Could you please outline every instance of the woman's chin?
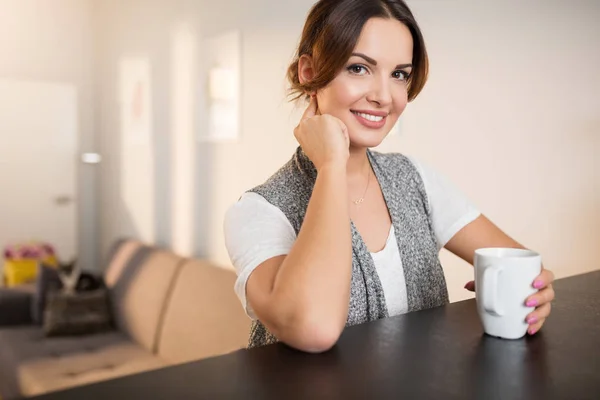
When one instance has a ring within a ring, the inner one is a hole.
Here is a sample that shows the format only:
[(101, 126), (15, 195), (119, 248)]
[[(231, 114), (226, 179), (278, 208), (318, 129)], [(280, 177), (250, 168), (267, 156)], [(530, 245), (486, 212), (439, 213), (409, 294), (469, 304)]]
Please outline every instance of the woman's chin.
[(356, 135), (350, 134), (349, 137), (351, 147), (356, 148), (373, 148), (379, 146), (383, 141), (387, 135), (382, 134), (373, 132), (374, 133), (366, 134), (364, 133)]

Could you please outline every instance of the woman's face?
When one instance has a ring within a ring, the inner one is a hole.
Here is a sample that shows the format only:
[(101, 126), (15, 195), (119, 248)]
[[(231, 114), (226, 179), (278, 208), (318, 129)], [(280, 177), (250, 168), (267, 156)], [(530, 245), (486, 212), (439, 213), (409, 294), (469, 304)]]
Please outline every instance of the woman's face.
[(407, 79), (412, 70), (413, 41), (409, 29), (399, 21), (392, 19), (372, 18), (365, 24), (353, 53), (342, 70), (328, 86), (317, 91), (318, 110), (323, 114), (329, 114), (338, 118), (346, 125), (348, 129), (351, 146), (363, 148), (378, 146), (394, 126), (407, 104)]

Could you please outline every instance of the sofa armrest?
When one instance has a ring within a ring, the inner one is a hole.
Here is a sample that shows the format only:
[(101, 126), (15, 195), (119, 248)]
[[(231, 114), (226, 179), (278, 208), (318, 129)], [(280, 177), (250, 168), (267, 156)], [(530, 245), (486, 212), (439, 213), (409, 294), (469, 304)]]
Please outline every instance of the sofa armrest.
[(13, 288), (0, 288), (0, 326), (28, 325), (32, 323), (31, 312), (33, 294), (29, 287), (17, 287)]

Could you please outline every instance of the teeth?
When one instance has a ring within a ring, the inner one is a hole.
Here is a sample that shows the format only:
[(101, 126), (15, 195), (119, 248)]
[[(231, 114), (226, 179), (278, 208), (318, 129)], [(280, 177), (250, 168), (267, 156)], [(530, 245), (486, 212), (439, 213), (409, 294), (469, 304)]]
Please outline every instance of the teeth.
[(384, 117), (380, 116), (376, 116), (364, 113), (354, 113), (370, 121), (374, 122), (378, 122), (382, 121)]

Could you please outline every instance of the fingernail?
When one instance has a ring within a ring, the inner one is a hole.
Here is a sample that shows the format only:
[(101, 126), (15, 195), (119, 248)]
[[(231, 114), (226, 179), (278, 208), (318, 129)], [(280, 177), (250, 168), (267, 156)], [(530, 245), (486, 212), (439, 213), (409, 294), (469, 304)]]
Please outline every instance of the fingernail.
[(534, 316), (527, 318), (527, 323), (531, 325), (532, 324), (534, 324), (539, 320)]
[(543, 287), (543, 282), (540, 280), (535, 280), (533, 286), (535, 287), (533, 288), (539, 289)]
[(534, 335), (536, 333), (536, 329), (534, 328), (532, 328), (528, 330), (529, 335)]
[(526, 306), (529, 307), (534, 307), (538, 305), (538, 301), (534, 299), (533, 299), (526, 301)]
[(468, 284), (469, 283), (465, 284), (464, 288), (467, 289), (468, 289)]

